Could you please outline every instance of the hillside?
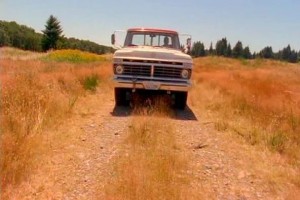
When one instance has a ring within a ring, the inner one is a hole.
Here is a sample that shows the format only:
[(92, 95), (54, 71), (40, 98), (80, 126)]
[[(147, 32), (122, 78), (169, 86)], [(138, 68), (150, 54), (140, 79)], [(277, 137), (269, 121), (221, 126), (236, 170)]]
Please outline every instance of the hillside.
[(188, 97), (188, 108), (183, 111), (172, 109), (165, 98), (156, 98), (152, 103), (142, 102), (137, 98), (132, 107), (115, 107), (113, 91), (111, 55), (98, 55), (76, 50), (61, 50), (45, 53), (30, 52), (6, 47), (0, 49), (0, 56), (2, 92), (1, 101), (2, 107), (1, 118), (1, 155), (0, 159), (1, 191), (0, 199), (268, 199), (300, 199), (300, 109), (300, 64), (296, 64), (262, 59), (246, 60), (211, 56), (194, 59), (193, 85)]
[[(41, 52), (42, 48), (41, 44), (42, 34), (37, 32), (33, 29), (29, 27), (24, 25), (20, 25), (15, 22), (8, 22), (0, 20), (0, 47), (6, 46), (11, 47), (19, 48), (24, 50), (28, 50)], [(100, 54), (110, 53), (113, 52), (113, 48), (102, 45), (97, 44), (97, 43), (86, 40), (82, 40), (74, 38), (62, 37), (58, 43), (58, 49), (76, 49), (93, 53)]]

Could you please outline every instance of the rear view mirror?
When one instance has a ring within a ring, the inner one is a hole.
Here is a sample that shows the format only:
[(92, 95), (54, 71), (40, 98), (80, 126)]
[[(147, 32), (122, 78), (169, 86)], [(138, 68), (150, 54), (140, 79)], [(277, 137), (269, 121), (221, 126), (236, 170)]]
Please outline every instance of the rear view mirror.
[(111, 44), (114, 45), (115, 45), (115, 34), (112, 34), (111, 37)]

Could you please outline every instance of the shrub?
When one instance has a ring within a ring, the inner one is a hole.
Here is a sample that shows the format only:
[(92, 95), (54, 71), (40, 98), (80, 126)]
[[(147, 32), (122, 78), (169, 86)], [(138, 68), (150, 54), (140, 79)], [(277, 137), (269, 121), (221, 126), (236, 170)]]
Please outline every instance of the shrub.
[(274, 135), (273, 133), (269, 139), (268, 144), (271, 150), (277, 151), (281, 153), (283, 153), (286, 147), (286, 145), (287, 139), (286, 134), (285, 134), (281, 132), (275, 132)]
[(93, 74), (89, 76), (86, 76), (82, 82), (82, 84), (85, 90), (94, 91), (92, 92), (96, 91), (96, 87), (98, 86), (99, 82), (99, 76), (97, 74)]

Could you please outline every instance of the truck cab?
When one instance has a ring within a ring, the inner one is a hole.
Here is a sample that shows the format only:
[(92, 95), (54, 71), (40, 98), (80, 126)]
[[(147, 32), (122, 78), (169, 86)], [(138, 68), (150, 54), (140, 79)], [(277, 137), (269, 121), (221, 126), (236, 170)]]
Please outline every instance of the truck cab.
[[(190, 38), (188, 38), (185, 52), (183, 51), (182, 46), (179, 41), (179, 35), (176, 31), (170, 30), (147, 28), (132, 28), (127, 30), (124, 46), (115, 51), (113, 58), (113, 67), (115, 88), (114, 89), (116, 106), (128, 105), (131, 98), (132, 93), (142, 89), (145, 93), (150, 92), (157, 91), (168, 94), (173, 96), (175, 106), (180, 109), (184, 109), (186, 105), (188, 91), (191, 86), (191, 78), (193, 63), (192, 59), (186, 52), (190, 47)], [(116, 42), (114, 33), (111, 38), (114, 46)]]

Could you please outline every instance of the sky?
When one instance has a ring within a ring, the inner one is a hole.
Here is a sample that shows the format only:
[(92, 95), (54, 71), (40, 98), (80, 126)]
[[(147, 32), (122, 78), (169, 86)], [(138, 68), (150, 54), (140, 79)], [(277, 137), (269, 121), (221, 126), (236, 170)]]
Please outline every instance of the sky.
[(146, 27), (172, 29), (185, 34), (191, 34), (193, 42), (198, 41), (202, 41), (207, 49), (212, 41), (214, 46), (217, 41), (225, 37), (232, 47), (240, 40), (244, 46), (249, 46), (252, 52), (257, 52), (267, 46), (273, 46), (273, 51), (277, 51), (290, 44), (293, 50), (300, 50), (300, 0), (182, 0), (90, 0), (15, 0), (0, 0), (0, 20), (9, 21), (15, 21), (20, 24), (34, 28), (37, 32), (41, 32), (44, 28), (46, 22), (50, 15), (54, 15), (59, 21), (64, 31), (63, 34), (67, 37), (72, 37), (89, 40), (104, 45), (110, 46), (110, 36), (116, 30), (125, 30), (132, 27)]

